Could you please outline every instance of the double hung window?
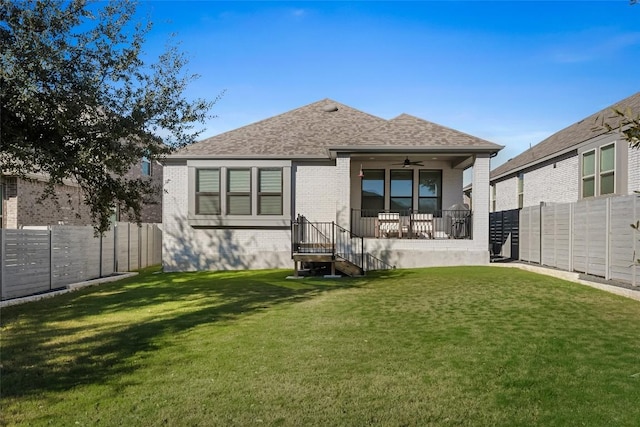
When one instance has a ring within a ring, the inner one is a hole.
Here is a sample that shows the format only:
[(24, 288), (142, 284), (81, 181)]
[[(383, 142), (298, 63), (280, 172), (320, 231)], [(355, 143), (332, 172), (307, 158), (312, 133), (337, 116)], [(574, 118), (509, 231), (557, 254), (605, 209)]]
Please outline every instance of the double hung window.
[(523, 208), (524, 204), (524, 173), (519, 173), (517, 179), (517, 189), (518, 207), (519, 209)]
[(283, 210), (282, 185), (282, 169), (259, 169), (258, 190), (258, 215), (282, 215)]
[(196, 213), (204, 215), (216, 215), (220, 214), (220, 169), (200, 169), (196, 171)]
[(264, 165), (255, 166), (255, 162), (239, 162), (207, 161), (194, 161), (189, 167), (189, 221), (192, 226), (233, 227), (283, 227), (290, 219), (290, 205), (286, 202), (290, 199), (291, 171), (290, 163), (283, 161), (263, 161)]
[(583, 152), (581, 158), (581, 192), (583, 198), (615, 193), (615, 165), (616, 161), (615, 156), (615, 144), (609, 144), (589, 151)]

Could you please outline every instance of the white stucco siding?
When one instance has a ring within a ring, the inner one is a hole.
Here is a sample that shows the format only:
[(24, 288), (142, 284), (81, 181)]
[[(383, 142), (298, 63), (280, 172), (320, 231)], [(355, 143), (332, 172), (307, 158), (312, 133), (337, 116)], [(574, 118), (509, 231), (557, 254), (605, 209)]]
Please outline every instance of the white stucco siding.
[(331, 164), (323, 165), (310, 165), (300, 164), (294, 166), (295, 174), (294, 182), (295, 188), (293, 192), (295, 199), (295, 207), (294, 216), (300, 214), (315, 222), (327, 222), (336, 220), (336, 166)]
[(542, 202), (549, 203), (564, 203), (577, 202), (579, 195), (579, 160), (577, 156), (573, 156), (538, 168), (524, 173), (524, 207), (538, 205)]
[(629, 149), (628, 154), (628, 194), (632, 194), (636, 191), (640, 191), (640, 149)]
[(188, 166), (175, 166), (169, 165), (164, 167), (165, 175), (163, 202), (163, 264), (165, 271), (226, 270), (236, 270), (274, 268), (292, 268), (290, 249), (290, 233), (288, 229), (236, 229), (194, 228), (187, 223), (188, 209)]

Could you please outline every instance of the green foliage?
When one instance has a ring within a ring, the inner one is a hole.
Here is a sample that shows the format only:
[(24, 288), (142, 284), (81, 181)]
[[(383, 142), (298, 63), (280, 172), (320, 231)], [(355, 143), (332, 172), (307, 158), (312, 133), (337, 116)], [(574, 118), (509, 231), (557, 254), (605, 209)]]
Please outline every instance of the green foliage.
[(47, 193), (53, 196), (54, 186), (70, 178), (83, 189), (97, 232), (108, 230), (110, 216), (116, 205), (132, 212), (138, 221), (143, 200), (155, 190), (145, 178), (128, 178), (124, 176), (144, 156), (158, 161), (176, 148), (194, 142), (200, 132), (194, 126), (205, 121), (214, 101), (184, 99), (184, 89), (197, 76), (186, 73), (186, 57), (175, 47), (170, 47), (153, 63), (145, 62), (142, 48), (152, 23), (137, 23), (136, 2), (128, 0), (112, 0), (107, 3), (78, 0), (63, 2), (56, 0), (0, 0), (0, 80), (2, 147), (0, 166), (2, 173), (28, 178), (32, 174), (49, 177)]
[(602, 119), (602, 127), (609, 131), (616, 131), (621, 133), (623, 138), (629, 143), (630, 148), (635, 149), (640, 148), (640, 114), (635, 114), (631, 108), (622, 109), (616, 108), (612, 108), (612, 116), (607, 119), (608, 120)]

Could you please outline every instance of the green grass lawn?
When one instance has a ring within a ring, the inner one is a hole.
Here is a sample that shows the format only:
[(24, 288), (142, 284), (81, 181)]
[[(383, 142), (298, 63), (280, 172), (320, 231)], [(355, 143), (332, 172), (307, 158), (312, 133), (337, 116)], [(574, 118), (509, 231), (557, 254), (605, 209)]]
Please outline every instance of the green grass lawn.
[(1, 425), (109, 426), (208, 425), (363, 426), (487, 425), (520, 426), (638, 426), (640, 422), (640, 303), (577, 284), (514, 269), (483, 267), (394, 270), (356, 279), (326, 280), (318, 279), (286, 280), (287, 271), (154, 274), (153, 270), (143, 271), (138, 277), (86, 289), (47, 300), (1, 309)]

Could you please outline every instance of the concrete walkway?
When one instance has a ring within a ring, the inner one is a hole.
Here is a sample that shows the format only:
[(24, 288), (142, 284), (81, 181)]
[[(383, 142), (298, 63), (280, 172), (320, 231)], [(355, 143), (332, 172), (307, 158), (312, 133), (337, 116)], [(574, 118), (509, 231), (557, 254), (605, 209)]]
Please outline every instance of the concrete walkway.
[(29, 296), (11, 299), (0, 302), (0, 308), (48, 298), (74, 291), (87, 287), (115, 281), (134, 276), (138, 274), (137, 272), (130, 272), (126, 273), (120, 273), (110, 276), (67, 285), (66, 288)]
[(640, 289), (632, 289), (581, 279), (579, 273), (553, 269), (535, 265), (525, 264), (517, 262), (509, 262), (507, 263), (492, 263), (491, 266), (507, 268), (517, 268), (566, 280), (595, 288), (622, 296), (640, 301)]

